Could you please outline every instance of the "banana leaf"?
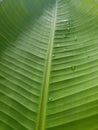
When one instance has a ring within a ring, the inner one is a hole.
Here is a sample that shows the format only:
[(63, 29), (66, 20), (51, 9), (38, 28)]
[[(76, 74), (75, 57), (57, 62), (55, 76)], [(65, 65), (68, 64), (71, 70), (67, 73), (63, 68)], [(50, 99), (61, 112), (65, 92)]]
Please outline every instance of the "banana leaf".
[(0, 0), (0, 130), (98, 130), (98, 0)]

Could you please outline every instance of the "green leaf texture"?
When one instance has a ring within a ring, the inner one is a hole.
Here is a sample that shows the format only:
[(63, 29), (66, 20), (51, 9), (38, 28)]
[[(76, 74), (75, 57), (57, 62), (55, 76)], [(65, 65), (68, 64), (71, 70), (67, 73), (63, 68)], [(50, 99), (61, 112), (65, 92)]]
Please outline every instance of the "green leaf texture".
[(0, 3), (0, 130), (98, 130), (98, 0), (2, 0)]

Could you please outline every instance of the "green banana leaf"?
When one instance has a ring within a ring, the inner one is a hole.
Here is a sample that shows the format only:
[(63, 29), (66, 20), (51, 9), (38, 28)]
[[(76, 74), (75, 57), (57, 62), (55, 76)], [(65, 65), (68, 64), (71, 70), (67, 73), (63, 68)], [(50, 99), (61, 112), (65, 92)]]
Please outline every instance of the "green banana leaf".
[(98, 130), (98, 0), (0, 0), (0, 130)]

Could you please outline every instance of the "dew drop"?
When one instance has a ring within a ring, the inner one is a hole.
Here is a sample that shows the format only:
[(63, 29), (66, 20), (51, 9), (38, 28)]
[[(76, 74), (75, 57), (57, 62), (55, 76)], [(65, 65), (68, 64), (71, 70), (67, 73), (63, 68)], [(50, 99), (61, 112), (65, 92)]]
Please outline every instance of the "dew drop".
[(64, 19), (59, 22), (68, 22), (68, 19)]
[(69, 21), (67, 20), (69, 19), (65, 19), (61, 21), (66, 22)]
[(74, 40), (77, 41), (77, 37), (75, 36)]
[(67, 50), (67, 48), (63, 49), (64, 51), (65, 53)]
[(70, 27), (68, 27), (67, 30), (70, 30)]
[(76, 67), (77, 66), (73, 66), (71, 67), (72, 71), (75, 71)]
[(50, 102), (54, 100), (55, 99), (51, 96), (52, 97), (49, 97), (48, 101)]
[(90, 58), (90, 56), (87, 57)]
[(57, 47), (60, 47), (60, 44), (57, 44)]

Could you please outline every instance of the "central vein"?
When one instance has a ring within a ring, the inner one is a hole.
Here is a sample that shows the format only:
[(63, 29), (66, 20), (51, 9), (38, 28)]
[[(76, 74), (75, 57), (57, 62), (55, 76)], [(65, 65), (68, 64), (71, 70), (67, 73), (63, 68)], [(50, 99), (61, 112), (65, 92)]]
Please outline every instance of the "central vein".
[(52, 60), (53, 46), (55, 34), (56, 23), (57, 11), (57, 3), (56, 1), (54, 12), (53, 20), (51, 26), (50, 38), (48, 48), (46, 60), (44, 74), (44, 78), (42, 87), (41, 96), (39, 110), (37, 124), (37, 129), (35, 130), (45, 130), (46, 113), (47, 106), (48, 96), (49, 82), (50, 78), (51, 66)]

